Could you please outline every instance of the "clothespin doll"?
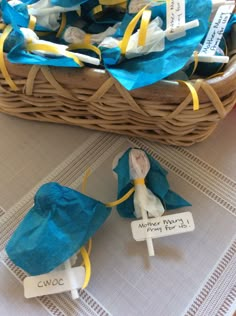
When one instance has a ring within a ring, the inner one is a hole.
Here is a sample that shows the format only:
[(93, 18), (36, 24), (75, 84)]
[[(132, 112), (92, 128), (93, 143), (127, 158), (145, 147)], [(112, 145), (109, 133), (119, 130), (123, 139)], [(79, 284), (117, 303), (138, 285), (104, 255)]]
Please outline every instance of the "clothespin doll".
[[(40, 188), (36, 194), (34, 200), (34, 205), (27, 214), (16, 230), (13, 234), (6, 247), (6, 251), (9, 257), (14, 263), (32, 276), (48, 274), (60, 265), (64, 265), (69, 273), (73, 274), (71, 267), (70, 259), (80, 250), (84, 261), (89, 261), (87, 253), (83, 247), (101, 226), (110, 214), (111, 208), (107, 207), (102, 203), (70, 188), (62, 186), (57, 183), (47, 183)], [(83, 285), (83, 289), (88, 284), (90, 271), (86, 271)], [(76, 290), (76, 287), (72, 285), (71, 290)], [(78, 297), (74, 292), (73, 297)], [(89, 263), (86, 268), (90, 269)], [(71, 278), (73, 284), (73, 275)]]
[(14, 30), (9, 24), (3, 32), (4, 35), (6, 31), (7, 36), (4, 43), (4, 51), (8, 53), (7, 56), (10, 61), (14, 63), (18, 63), (40, 65), (54, 66), (65, 67), (82, 67), (84, 66), (83, 62), (90, 64), (96, 65), (100, 65), (100, 59), (98, 58), (87, 55), (80, 53), (69, 51), (69, 46), (67, 45), (59, 44), (44, 40), (41, 40), (33, 30), (26, 28), (19, 28), (15, 25)]
[[(3, 5), (3, 17), (5, 22), (10, 24), (3, 30), (4, 44), (4, 51), (8, 53), (7, 55), (9, 62), (16, 63), (52, 66), (65, 67), (82, 67), (84, 66), (83, 62), (95, 65), (100, 65), (100, 58), (91, 57), (90, 55), (70, 51), (68, 45), (64, 45), (41, 39), (39, 37), (33, 29), (27, 28), (29, 16), (24, 15), (24, 19), (20, 14), (16, 19), (15, 14), (17, 13), (21, 14), (4, 0)], [(26, 27), (20, 27), (26, 25)], [(100, 54), (99, 50), (97, 54)]]
[(64, 30), (61, 36), (61, 37), (66, 43), (73, 44), (78, 44), (85, 43), (86, 39), (89, 35), (89, 43), (92, 44), (100, 44), (105, 38), (113, 35), (116, 31), (119, 24), (116, 24), (115, 26), (109, 27), (104, 31), (99, 33), (93, 34), (88, 34), (80, 28), (78, 27), (67, 25)]
[[(90, 274), (90, 263), (87, 251), (84, 246), (95, 233), (103, 224), (111, 213), (111, 207), (117, 205), (118, 212), (122, 217), (137, 218), (142, 218), (142, 224), (147, 225), (153, 219), (159, 219), (163, 214), (165, 210), (173, 209), (191, 205), (177, 194), (170, 190), (166, 177), (167, 173), (154, 158), (139, 149), (129, 149), (122, 156), (117, 158), (114, 170), (118, 177), (118, 200), (105, 204), (72, 189), (53, 182), (45, 184), (39, 189), (34, 198), (34, 205), (27, 214), (13, 234), (6, 247), (6, 251), (9, 257), (14, 263), (32, 276), (47, 277), (54, 274), (56, 270), (64, 269), (69, 276), (70, 285), (67, 290), (71, 290), (73, 298), (78, 298), (78, 282), (76, 282), (75, 270), (71, 266), (76, 255), (80, 251), (84, 261), (86, 270), (84, 278), (80, 287), (85, 288), (89, 282)], [(153, 257), (154, 253), (151, 235), (145, 234), (149, 255)], [(193, 226), (184, 231), (191, 231)], [(50, 292), (50, 294), (61, 292)]]
[[(131, 196), (118, 206), (117, 205), (117, 210), (122, 217), (142, 219), (146, 225), (148, 222), (149, 218), (160, 218), (163, 214), (165, 210), (169, 210), (191, 205), (185, 200), (173, 191), (171, 191), (167, 180), (167, 173), (154, 158), (140, 149), (128, 149), (121, 157), (117, 157), (114, 162), (115, 168), (113, 169), (118, 178), (118, 200), (127, 194)], [(152, 241), (147, 235), (146, 238), (148, 250), (150, 256), (154, 256), (154, 251)], [(130, 194), (134, 191), (133, 195)]]
[[(106, 38), (99, 46), (102, 52), (102, 56), (105, 68), (113, 76), (128, 90), (139, 88), (157, 82), (182, 69), (186, 64), (192, 55), (197, 46), (207, 32), (212, 5), (211, 0), (200, 0), (194, 3), (190, 0), (186, 0), (182, 7), (180, 23), (176, 9), (173, 13), (172, 10), (170, 1), (166, 1), (166, 4), (161, 4), (157, 1), (155, 6), (147, 4), (135, 15), (131, 15), (131, 19), (124, 20), (117, 32), (121, 37), (115, 36)], [(170, 17), (172, 12), (175, 16), (173, 23)]]

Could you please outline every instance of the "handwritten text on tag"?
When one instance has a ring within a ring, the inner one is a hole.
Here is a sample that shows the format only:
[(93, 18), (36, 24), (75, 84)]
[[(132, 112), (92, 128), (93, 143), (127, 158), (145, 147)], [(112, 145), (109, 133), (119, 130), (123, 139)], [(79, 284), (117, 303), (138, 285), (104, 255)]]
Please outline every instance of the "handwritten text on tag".
[(166, 6), (167, 4), (167, 31), (168, 29), (167, 38), (170, 40), (172, 40), (185, 36), (186, 32), (184, 30), (180, 32), (179, 32), (178, 28), (182, 27), (185, 23), (185, 0), (169, 0), (171, 1), (167, 1)]
[(136, 241), (143, 241), (148, 237), (152, 238), (156, 238), (188, 232), (193, 231), (195, 227), (192, 215), (190, 212), (185, 212), (177, 214), (164, 216), (156, 218), (151, 218), (147, 220), (139, 220), (131, 222), (131, 226), (133, 237)]
[[(70, 274), (67, 270), (56, 271), (42, 275), (27, 277), (24, 280), (24, 294), (26, 298), (30, 298), (45, 295), (60, 293), (72, 290), (73, 289), (78, 289), (82, 287), (84, 281), (85, 275), (85, 271), (84, 267), (80, 266), (80, 267), (71, 268)], [(73, 277), (73, 284), (71, 281), (71, 274)]]
[(227, 24), (235, 6), (233, 5), (221, 5), (217, 11), (212, 23), (209, 31), (203, 45), (199, 54), (199, 55), (203, 55), (214, 56), (222, 38)]

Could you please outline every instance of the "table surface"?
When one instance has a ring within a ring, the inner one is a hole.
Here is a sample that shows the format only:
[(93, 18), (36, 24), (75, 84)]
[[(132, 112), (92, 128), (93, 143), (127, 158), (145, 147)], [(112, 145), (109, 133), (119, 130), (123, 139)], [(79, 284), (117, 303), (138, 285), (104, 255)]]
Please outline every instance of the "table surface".
[[(188, 148), (170, 147), (131, 137), (127, 137), (87, 130), (77, 127), (26, 121), (0, 114), (0, 244), (2, 252), (0, 267), (0, 315), (34, 316), (59, 315), (118, 315), (172, 316), (185, 315), (233, 315), (236, 305), (236, 172), (235, 164), (236, 158), (235, 140), (236, 130), (236, 110), (234, 110), (219, 125), (215, 132), (205, 141)], [(168, 178), (171, 188), (191, 202), (192, 206), (178, 211), (192, 211), (196, 229), (191, 233), (161, 238), (154, 241), (156, 257), (148, 259), (145, 243), (133, 241), (130, 230), (130, 220), (120, 218), (114, 208), (111, 216), (93, 238), (92, 265), (92, 277), (88, 288), (82, 292), (79, 300), (72, 301), (69, 293), (48, 296), (28, 300), (24, 298), (22, 282), (26, 274), (11, 263), (4, 253), (4, 246), (24, 215), (33, 203), (33, 197), (38, 187), (45, 182), (56, 181), (64, 185), (80, 190), (83, 175), (88, 166), (93, 170), (88, 180), (87, 191), (89, 195), (104, 202), (116, 200), (117, 184), (112, 172), (112, 162), (117, 153), (133, 146), (143, 148), (154, 156), (168, 172)]]

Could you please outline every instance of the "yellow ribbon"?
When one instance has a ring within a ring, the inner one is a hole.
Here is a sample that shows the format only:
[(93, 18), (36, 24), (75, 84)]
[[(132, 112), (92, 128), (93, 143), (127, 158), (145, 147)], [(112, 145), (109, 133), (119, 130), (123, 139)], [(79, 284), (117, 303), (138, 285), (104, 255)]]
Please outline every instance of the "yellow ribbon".
[(48, 31), (43, 32), (45, 31), (36, 31), (35, 33), (40, 37), (42, 37), (50, 35), (52, 32)]
[(13, 91), (15, 91), (19, 90), (19, 89), (11, 78), (9, 74), (5, 64), (3, 48), (4, 48), (4, 43), (6, 39), (11, 32), (12, 30), (12, 28), (9, 24), (4, 30), (0, 38), (0, 69), (2, 73), (2, 74), (6, 81)]
[(115, 5), (119, 5), (119, 4), (124, 2), (124, 0), (99, 0), (99, 3), (102, 5), (111, 6)]
[(82, 289), (86, 288), (89, 282), (91, 275), (91, 266), (89, 256), (87, 250), (83, 246), (80, 250), (83, 260), (85, 267), (85, 277), (84, 282), (82, 288)]
[(149, 4), (147, 5), (137, 13), (128, 25), (124, 34), (123, 38), (120, 43), (121, 54), (125, 55), (130, 38), (137, 24), (143, 13), (149, 5)]
[[(83, 259), (82, 266), (84, 263), (85, 269), (85, 279), (83, 284), (82, 289), (86, 288), (88, 284), (91, 277), (91, 265), (89, 257), (91, 252), (92, 246), (92, 240), (90, 237), (88, 244), (88, 252), (83, 246), (80, 250)], [(134, 193), (135, 189), (133, 186), (123, 197), (115, 201), (104, 204), (108, 207), (112, 207), (116, 206), (120, 204), (126, 200)], [(85, 173), (84, 178), (82, 184), (82, 192), (84, 193), (86, 189), (87, 181), (88, 178), (91, 172), (91, 171), (90, 167)], [(141, 185), (145, 183), (145, 179), (141, 178), (139, 178), (134, 180), (134, 185), (139, 184)]]
[(62, 13), (61, 23), (58, 31), (56, 35), (57, 38), (59, 38), (64, 30), (67, 22), (66, 14), (64, 13)]
[(92, 248), (92, 239), (90, 238), (88, 242), (88, 247), (87, 252), (89, 256), (90, 256)]
[(199, 110), (199, 100), (197, 92), (193, 85), (189, 82), (181, 80), (176, 81), (181, 84), (186, 85), (190, 91), (191, 95), (192, 95), (193, 103), (193, 109), (194, 111)]
[(84, 176), (82, 183), (82, 191), (81, 189), (82, 193), (84, 193), (85, 195), (87, 183), (88, 177), (89, 177), (91, 173), (91, 169), (89, 168), (88, 168), (85, 173)]
[(135, 190), (133, 186), (124, 196), (119, 199), (115, 201), (106, 203), (105, 205), (108, 207), (113, 207), (118, 205), (122, 203), (128, 199), (134, 192)]
[(94, 15), (95, 15), (103, 11), (103, 9), (101, 5), (98, 5), (92, 9), (93, 16)]
[(35, 16), (31, 15), (30, 14), (28, 28), (32, 30), (36, 29), (35, 28), (36, 22), (37, 20)]
[(224, 72), (219, 72), (217, 73), (216, 73), (208, 77), (207, 76), (207, 80), (221, 76), (225, 75), (224, 74)]
[(88, 44), (84, 43), (80, 44), (74, 43), (75, 44), (70, 44), (68, 48), (69, 50), (73, 50), (84, 49), (90, 50), (94, 52), (98, 55), (100, 60), (101, 60), (101, 51), (95, 46), (91, 44)]
[(73, 61), (81, 67), (85, 66), (84, 65), (79, 59), (79, 58), (72, 53), (73, 52), (65, 51), (64, 56), (69, 58), (73, 59)]
[(84, 39), (84, 44), (90, 44), (91, 40), (91, 36), (93, 35), (89, 34), (85, 34)]
[(196, 51), (195, 50), (193, 54), (194, 56), (194, 66), (192, 72), (190, 76), (190, 78), (194, 75), (196, 70), (198, 66), (199, 61), (198, 56), (198, 52)]
[(151, 14), (152, 14), (151, 10), (145, 10), (142, 15), (141, 23), (140, 26), (138, 42), (138, 46), (144, 46), (146, 42), (147, 31), (149, 23), (151, 18)]
[(144, 185), (145, 183), (145, 179), (143, 178), (136, 178), (138, 179), (134, 179), (134, 184), (137, 185)]
[(34, 51), (44, 51), (55, 54), (60, 54), (65, 56), (66, 57), (73, 59), (75, 63), (76, 63), (81, 66), (83, 66), (83, 64), (79, 59), (79, 58), (72, 53), (68, 51), (62, 52), (60, 52), (58, 48), (53, 46), (49, 44), (48, 44), (29, 43), (28, 43), (26, 47), (27, 50), (31, 52)]
[[(83, 260), (81, 265), (84, 265), (85, 267), (85, 279), (83, 284), (82, 289), (86, 288), (88, 284), (91, 277), (91, 265), (89, 257), (91, 253), (92, 247), (92, 239), (90, 238), (88, 242), (88, 250), (86, 250), (83, 246), (80, 250)], [(85, 173), (82, 184), (82, 191), (84, 194), (86, 190), (87, 180), (91, 173), (91, 169), (89, 168), (88, 168)]]
[[(134, 17), (130, 22), (127, 27), (122, 40), (121, 41), (119, 45), (121, 50), (121, 54), (125, 55), (130, 38), (139, 20), (143, 14), (146, 9), (151, 5), (151, 2), (143, 7)], [(171, 1), (169, 0), (154, 0), (153, 2), (158, 2), (161, 4), (165, 3), (167, 1)], [(110, 0), (106, 0), (108, 1)], [(148, 9), (147, 11), (149, 11)], [(145, 35), (145, 32), (144, 33)]]

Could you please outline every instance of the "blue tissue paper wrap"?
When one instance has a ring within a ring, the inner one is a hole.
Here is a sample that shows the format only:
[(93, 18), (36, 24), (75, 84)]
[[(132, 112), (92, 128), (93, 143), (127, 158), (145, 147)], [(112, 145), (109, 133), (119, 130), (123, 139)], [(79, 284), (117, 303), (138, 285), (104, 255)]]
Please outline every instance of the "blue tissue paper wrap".
[[(3, 19), (6, 24), (12, 24), (12, 22), (20, 27), (24, 27), (26, 28), (28, 27), (30, 18), (28, 10), (28, 5), (32, 4), (40, 1), (30, 0), (21, 0), (22, 3), (12, 6), (8, 4), (7, 0), (2, 0), (1, 7)], [(73, 7), (77, 6), (87, 1), (88, 0), (51, 0), (51, 5), (56, 6), (63, 8), (70, 9), (74, 10)], [(36, 23), (35, 28), (36, 31), (51, 31), (51, 30)], [(78, 13), (77, 16), (78, 18)]]
[[(191, 206), (191, 204), (185, 200), (180, 196), (174, 192), (170, 190), (170, 187), (166, 177), (167, 177), (167, 171), (161, 167), (161, 166), (153, 157), (146, 153), (150, 163), (150, 169), (145, 179), (145, 183), (148, 189), (161, 200), (165, 209), (168, 210), (175, 209), (186, 206)], [(114, 170), (118, 177), (118, 200), (123, 196), (133, 187), (133, 183), (130, 177), (129, 168), (129, 153), (131, 149), (128, 149), (119, 160), (117, 165)], [(122, 217), (134, 218), (134, 211), (133, 194), (131, 197), (121, 204), (117, 206), (117, 210)]]
[[(146, 55), (128, 60), (129, 59), (124, 59), (122, 63), (113, 65), (109, 64), (110, 60), (106, 64), (106, 51), (103, 52), (103, 58), (105, 65), (105, 67), (110, 73), (114, 77), (128, 90), (131, 90), (149, 85), (157, 82), (158, 81), (183, 68), (193, 53), (196, 48), (208, 31), (209, 19), (211, 14), (212, 6), (211, 0), (186, 0), (186, 23), (196, 19), (199, 19), (199, 27), (194, 28), (186, 31), (186, 36), (172, 41), (165, 39), (165, 50), (160, 52), (153, 52)], [(165, 29), (166, 14), (163, 9), (163, 6), (157, 6), (155, 9), (155, 15), (159, 15), (164, 22), (163, 27)], [(128, 20), (127, 15), (125, 18)]]
[(56, 183), (47, 183), (40, 188), (35, 196), (35, 204), (25, 217), (16, 230), (6, 246), (6, 251), (10, 259), (18, 266), (31, 275), (39, 275), (49, 272), (64, 262), (77, 252), (95, 233), (105, 221), (110, 214), (111, 210), (102, 203), (96, 200), (74, 190), (60, 185)]
[[(2, 0), (1, 5), (2, 16), (3, 18), (4, 23), (14, 25), (18, 25), (16, 26), (27, 28), (29, 24), (30, 17), (28, 12), (27, 5), (34, 3), (36, 1), (27, 1), (21, 0), (22, 3), (12, 7), (12, 6), (8, 4), (7, 0)], [(44, 27), (39, 25), (36, 22), (35, 30), (40, 31), (50, 31), (50, 30)]]
[(26, 64), (39, 65), (47, 66), (68, 67), (75, 67), (80, 68), (81, 66), (75, 62), (72, 58), (64, 57), (66, 56), (38, 55), (26, 51), (26, 46), (24, 37), (22, 31), (18, 27), (13, 25), (14, 29), (8, 37), (4, 44), (4, 48), (6, 51), (8, 60), (12, 63)]

